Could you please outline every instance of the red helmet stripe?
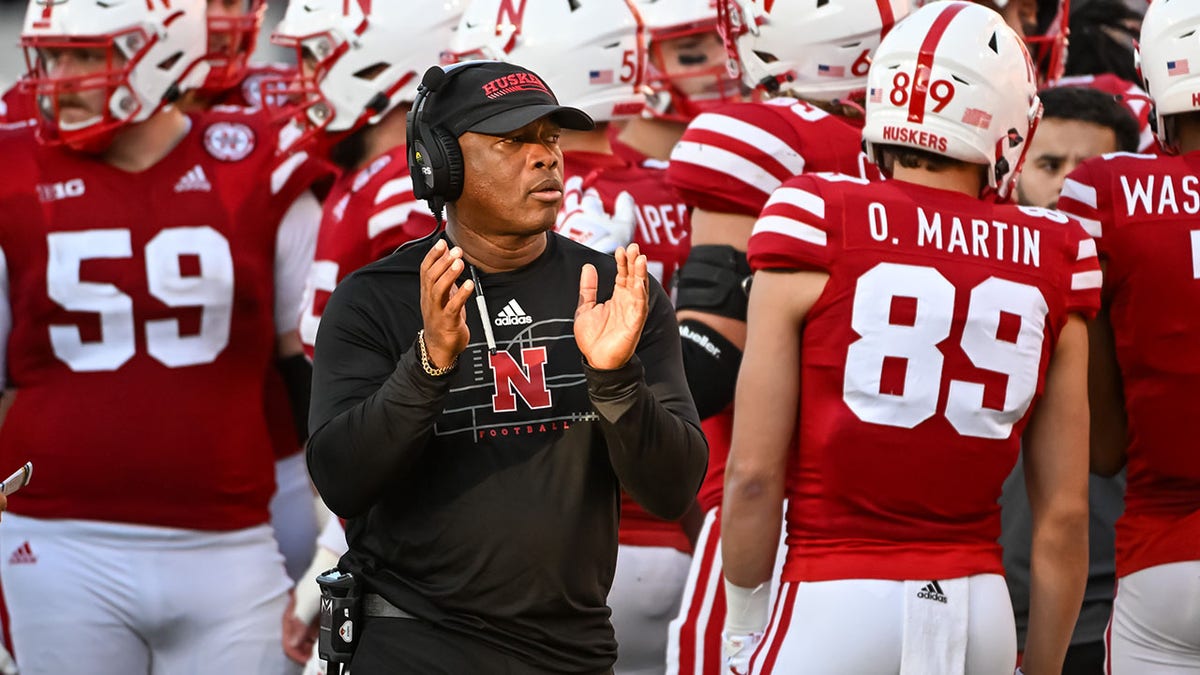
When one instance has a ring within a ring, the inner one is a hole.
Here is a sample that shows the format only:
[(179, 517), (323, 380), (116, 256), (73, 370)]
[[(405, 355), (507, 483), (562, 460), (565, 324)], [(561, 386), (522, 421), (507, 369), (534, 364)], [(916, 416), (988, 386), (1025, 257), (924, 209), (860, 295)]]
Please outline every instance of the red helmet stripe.
[(933, 62), (936, 50), (950, 23), (957, 14), (965, 8), (966, 4), (957, 4), (950, 6), (936, 18), (921, 46), (918, 57), (916, 71), (913, 75), (912, 94), (910, 98), (908, 121), (914, 123), (922, 123), (924, 119), (927, 97)]

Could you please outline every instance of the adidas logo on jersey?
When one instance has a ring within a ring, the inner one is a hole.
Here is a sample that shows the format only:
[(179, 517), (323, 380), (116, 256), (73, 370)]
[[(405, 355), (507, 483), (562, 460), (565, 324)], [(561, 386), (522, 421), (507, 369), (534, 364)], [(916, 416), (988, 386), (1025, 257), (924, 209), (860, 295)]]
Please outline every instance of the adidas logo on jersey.
[(213, 188), (200, 165), (196, 165), (191, 169), (175, 184), (174, 190), (176, 193), (189, 192), (210, 192)]
[(28, 541), (24, 541), (11, 555), (9, 561), (9, 565), (22, 564), (32, 564), (37, 562), (37, 557), (32, 551), (31, 547)]
[(948, 598), (944, 593), (937, 580), (933, 580), (917, 593), (917, 597), (921, 599), (927, 599), (936, 601), (944, 604), (948, 602)]
[(521, 306), (513, 298), (496, 317), (494, 323), (498, 326), (514, 326), (531, 324), (534, 320), (527, 315)]

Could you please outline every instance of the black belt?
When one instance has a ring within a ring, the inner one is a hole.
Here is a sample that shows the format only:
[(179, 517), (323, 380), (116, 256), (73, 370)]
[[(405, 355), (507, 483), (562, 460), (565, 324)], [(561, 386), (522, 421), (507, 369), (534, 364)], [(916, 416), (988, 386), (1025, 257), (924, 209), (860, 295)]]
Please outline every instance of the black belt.
[(378, 618), (393, 618), (416, 619), (417, 617), (397, 607), (381, 596), (373, 593), (365, 593), (363, 601), (363, 613), (365, 617)]

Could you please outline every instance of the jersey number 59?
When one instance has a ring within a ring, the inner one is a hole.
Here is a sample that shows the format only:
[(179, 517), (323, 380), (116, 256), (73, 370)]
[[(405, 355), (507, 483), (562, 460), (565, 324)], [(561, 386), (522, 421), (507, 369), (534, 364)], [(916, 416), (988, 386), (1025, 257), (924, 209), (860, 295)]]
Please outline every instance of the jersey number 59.
[[(202, 307), (199, 334), (182, 336), (178, 319), (145, 320), (145, 345), (150, 356), (169, 368), (211, 363), (229, 343), (234, 287), (234, 268), (229, 243), (223, 235), (209, 226), (165, 228), (145, 245), (146, 286), (150, 295), (169, 307)], [(82, 262), (91, 259), (115, 259), (132, 257), (131, 235), (128, 229), (103, 229), (48, 234), (47, 286), (49, 297), (68, 311), (99, 314), (101, 340), (85, 342), (78, 326), (57, 324), (49, 327), (51, 345), (56, 357), (77, 372), (116, 371), (134, 356), (136, 347), (133, 299), (112, 284), (81, 281), (80, 274)], [(184, 275), (179, 263), (182, 255), (197, 256), (201, 273), (197, 276)]]

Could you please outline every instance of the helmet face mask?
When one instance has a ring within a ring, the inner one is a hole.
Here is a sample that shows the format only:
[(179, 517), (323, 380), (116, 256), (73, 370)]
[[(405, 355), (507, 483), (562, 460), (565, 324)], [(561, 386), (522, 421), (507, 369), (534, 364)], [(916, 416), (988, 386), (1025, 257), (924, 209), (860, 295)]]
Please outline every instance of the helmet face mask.
[(686, 123), (704, 111), (743, 99), (743, 87), (736, 77), (731, 77), (726, 60), (727, 53), (723, 41), (714, 26), (685, 26), (654, 31), (651, 39), (646, 81), (648, 108), (655, 117)]
[(868, 75), (868, 95), (863, 140), (869, 159), (879, 163), (879, 146), (890, 145), (920, 150), (987, 167), (987, 190), (1001, 200), (1008, 199), (1024, 160), (1025, 152), (1042, 113), (1037, 94), (1037, 76), (1023, 41), (995, 12), (968, 2), (939, 2), (926, 5), (888, 35), (878, 49)]
[(730, 103), (744, 100), (745, 91), (735, 71), (731, 73), (729, 56), (721, 34), (718, 2), (714, 0), (636, 0), (635, 4), (647, 29), (649, 55), (643, 89), (647, 99), (646, 115), (685, 124), (703, 112)]
[(64, 144), (76, 150), (95, 153), (105, 150), (123, 127), (144, 121), (185, 92), (202, 82), (206, 74), (204, 0), (185, 0), (175, 3), (174, 9), (152, 9), (138, 3), (112, 5), (96, 0), (47, 5), (31, 0), (21, 39), (28, 70), (25, 86), (42, 114), (37, 117), (39, 139), (46, 144)]
[(249, 60), (255, 50), (259, 32), (266, 9), (266, 0), (240, 0), (238, 9), (214, 11), (210, 6), (207, 17), (208, 33), (208, 53), (206, 58), (211, 70), (200, 90), (205, 95), (215, 95), (238, 85), (246, 76)]
[(285, 16), (271, 37), (273, 43), (295, 51), (300, 70), (294, 78), (266, 78), (262, 84), (264, 104), (274, 115), (292, 120), (291, 141), (284, 150), (288, 152), (309, 149), (323, 155), (356, 130), (378, 122), (398, 105), (414, 100), (420, 75), (431, 63), (436, 63), (461, 14), (461, 0), (434, 1), (420, 6), (411, 0), (367, 3), (344, 0), (309, 0), (289, 3)]

